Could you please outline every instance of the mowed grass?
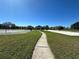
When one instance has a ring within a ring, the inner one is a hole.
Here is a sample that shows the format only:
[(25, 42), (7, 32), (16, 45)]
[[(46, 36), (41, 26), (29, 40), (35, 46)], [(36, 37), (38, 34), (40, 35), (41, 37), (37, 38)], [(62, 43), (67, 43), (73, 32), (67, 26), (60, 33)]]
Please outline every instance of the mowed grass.
[(25, 34), (20, 34), (16, 35), (18, 34), (14, 35), (10, 35), (0, 36), (0, 59), (31, 59), (32, 54), (34, 49), (34, 47), (41, 35), (41, 33), (37, 31), (33, 31)]
[(60, 34), (50, 32), (46, 31), (45, 32), (47, 35), (49, 45), (55, 57), (55, 59), (79, 59), (79, 37), (74, 37)]

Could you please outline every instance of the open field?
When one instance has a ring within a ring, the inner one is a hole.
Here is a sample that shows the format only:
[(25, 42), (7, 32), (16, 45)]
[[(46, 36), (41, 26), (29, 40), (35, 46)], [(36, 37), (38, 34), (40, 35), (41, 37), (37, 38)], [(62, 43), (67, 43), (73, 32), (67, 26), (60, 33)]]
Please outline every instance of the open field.
[(2, 29), (0, 29), (0, 35), (6, 35), (17, 34), (27, 33), (31, 31), (29, 30), (16, 30), (18, 29), (14, 30), (6, 29), (8, 30)]
[(45, 31), (45, 32), (47, 35), (49, 45), (53, 53), (54, 53), (55, 59), (79, 59), (79, 36), (75, 37), (77, 36), (70, 36), (56, 33), (52, 33), (52, 32)]
[(47, 31), (58, 33), (71, 36), (79, 36), (79, 32), (75, 32), (69, 31), (65, 31), (53, 30), (49, 30)]
[(41, 33), (37, 31), (33, 31), (28, 33), (22, 34), (8, 35), (0, 35), (0, 59), (31, 59), (32, 54), (36, 43), (40, 37), (41, 35)]

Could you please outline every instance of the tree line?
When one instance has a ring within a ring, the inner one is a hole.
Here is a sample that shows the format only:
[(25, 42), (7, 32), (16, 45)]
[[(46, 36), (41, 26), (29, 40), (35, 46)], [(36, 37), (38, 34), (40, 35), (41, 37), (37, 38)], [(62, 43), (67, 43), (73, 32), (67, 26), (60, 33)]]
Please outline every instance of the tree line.
[(75, 30), (79, 30), (79, 22), (73, 23), (70, 27), (70, 28), (62, 26), (56, 26), (52, 27), (48, 26), (49, 25), (43, 26), (39, 25), (34, 27), (35, 26), (28, 25), (30, 26), (17, 26), (16, 24), (9, 22), (5, 22), (1, 24), (0, 25), (0, 29), (22, 29), (35, 30), (50, 30), (48, 29), (53, 30), (68, 30), (72, 29)]
[(41, 25), (35, 26), (35, 27), (30, 25), (28, 26), (17, 26), (16, 24), (9, 22), (5, 22), (1, 24), (0, 25), (0, 29), (27, 29), (34, 30), (32, 29), (40, 30), (44, 30), (44, 29), (48, 30), (49, 28), (49, 26), (48, 25), (44, 26), (39, 26)]

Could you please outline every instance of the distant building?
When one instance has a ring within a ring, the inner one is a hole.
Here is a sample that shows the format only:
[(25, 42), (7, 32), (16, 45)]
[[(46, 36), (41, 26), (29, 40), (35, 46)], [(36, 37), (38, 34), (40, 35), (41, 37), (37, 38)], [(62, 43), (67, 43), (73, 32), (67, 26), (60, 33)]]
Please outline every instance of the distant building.
[(79, 22), (77, 22), (71, 25), (71, 29), (79, 30)]

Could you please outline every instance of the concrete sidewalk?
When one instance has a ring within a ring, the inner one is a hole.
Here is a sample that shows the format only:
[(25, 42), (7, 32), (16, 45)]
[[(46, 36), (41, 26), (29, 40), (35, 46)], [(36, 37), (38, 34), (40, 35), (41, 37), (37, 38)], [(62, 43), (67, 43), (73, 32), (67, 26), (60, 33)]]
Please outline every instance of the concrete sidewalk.
[(8, 35), (17, 34), (21, 34), (30, 32), (30, 30), (6, 30), (2, 29), (4, 30), (0, 30), (0, 35)]
[(46, 34), (42, 32), (42, 36), (41, 37), (38, 41), (36, 45), (35, 49), (33, 53), (32, 59), (54, 59), (54, 56), (51, 51), (48, 45), (47, 41)]
[(75, 32), (65, 31), (53, 30), (49, 30), (47, 31), (58, 33), (71, 36), (79, 36), (79, 32)]

